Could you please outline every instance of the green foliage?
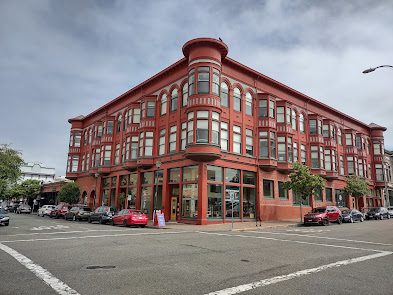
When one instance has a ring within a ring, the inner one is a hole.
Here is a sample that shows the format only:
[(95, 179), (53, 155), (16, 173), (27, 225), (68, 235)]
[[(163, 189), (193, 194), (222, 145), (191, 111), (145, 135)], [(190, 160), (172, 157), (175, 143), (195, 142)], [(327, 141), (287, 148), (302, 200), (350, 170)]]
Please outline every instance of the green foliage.
[(4, 196), (9, 185), (17, 181), (21, 174), (20, 167), (24, 162), (21, 156), (21, 152), (11, 149), (9, 145), (5, 144), (0, 144), (0, 196)]
[(24, 198), (25, 192), (25, 191), (21, 184), (14, 184), (9, 190), (9, 196), (10, 194), (11, 198), (16, 199)]
[(126, 193), (122, 192), (118, 195), (118, 200), (119, 208), (122, 209), (124, 204), (124, 202), (126, 198), (125, 194)]
[(363, 178), (355, 176), (350, 176), (344, 179), (346, 180), (347, 185), (343, 190), (347, 196), (350, 195), (354, 197), (361, 197), (368, 194), (370, 188), (369, 187), (368, 183)]
[(24, 196), (28, 198), (34, 199), (40, 193), (41, 189), (41, 185), (40, 181), (31, 179), (27, 180), (25, 180), (21, 185), (24, 191)]
[(79, 202), (80, 200), (81, 193), (80, 186), (73, 182), (70, 182), (63, 186), (62, 186), (58, 194), (58, 201), (63, 202), (70, 204), (74, 204)]
[(298, 162), (292, 163), (292, 167), (295, 172), (289, 175), (290, 180), (284, 183), (283, 187), (289, 190), (291, 189), (296, 192), (302, 194), (303, 198), (307, 199), (315, 194), (315, 189), (319, 187), (322, 191), (325, 187), (325, 180), (318, 175), (314, 175), (310, 174), (310, 170), (309, 167)]

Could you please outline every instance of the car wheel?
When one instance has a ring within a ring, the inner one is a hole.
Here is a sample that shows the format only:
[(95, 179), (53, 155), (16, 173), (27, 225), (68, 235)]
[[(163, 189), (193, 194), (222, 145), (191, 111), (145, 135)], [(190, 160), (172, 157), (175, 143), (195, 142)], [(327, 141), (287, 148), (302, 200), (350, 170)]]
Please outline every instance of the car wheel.
[(340, 216), (337, 221), (338, 224), (341, 224), (342, 222), (342, 218)]
[(360, 222), (363, 222), (364, 220), (364, 218), (362, 217), (360, 217)]
[(350, 217), (350, 222), (349, 220), (350, 223), (354, 223), (354, 221), (352, 217)]
[(90, 217), (88, 217), (88, 221), (87, 219), (88, 223), (89, 223), (93, 222), (92, 221)]
[(115, 224), (113, 218), (110, 222), (111, 225), (114, 226), (115, 226)]
[(102, 217), (99, 218), (99, 223), (102, 224), (104, 224)]
[(383, 220), (384, 219), (383, 215), (380, 215), (380, 220)]
[(59, 215), (57, 213), (55, 217), (57, 219), (59, 219)]
[(328, 226), (329, 224), (329, 219), (327, 218), (326, 217), (323, 221), (322, 225), (324, 226)]
[(390, 219), (390, 215), (388, 213), (387, 218), (388, 219)]
[(6, 225), (4, 226), (9, 226), (9, 222), (4, 224)]
[(75, 215), (73, 215), (72, 220), (75, 221), (77, 220)]
[(141, 228), (144, 228), (146, 226), (144, 225), (140, 225)]
[(128, 227), (127, 220), (124, 220), (123, 225), (124, 223), (124, 227)]

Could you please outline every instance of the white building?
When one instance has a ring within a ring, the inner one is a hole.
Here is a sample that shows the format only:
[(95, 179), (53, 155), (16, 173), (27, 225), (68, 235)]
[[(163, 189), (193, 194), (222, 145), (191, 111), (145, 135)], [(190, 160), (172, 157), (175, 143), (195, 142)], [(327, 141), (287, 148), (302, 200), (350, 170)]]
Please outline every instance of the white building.
[(41, 181), (44, 183), (47, 183), (54, 182), (55, 174), (55, 168), (48, 168), (43, 164), (39, 162), (29, 162), (21, 166), (21, 170), (22, 174), (21, 181), (24, 181), (30, 179)]

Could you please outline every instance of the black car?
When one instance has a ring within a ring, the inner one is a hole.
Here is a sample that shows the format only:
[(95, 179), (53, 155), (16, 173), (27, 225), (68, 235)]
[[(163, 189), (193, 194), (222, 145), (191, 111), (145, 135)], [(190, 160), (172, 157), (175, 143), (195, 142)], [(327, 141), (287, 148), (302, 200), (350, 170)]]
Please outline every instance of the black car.
[(90, 223), (93, 221), (97, 221), (102, 224), (105, 224), (111, 221), (112, 220), (112, 216), (118, 213), (119, 209), (117, 207), (109, 206), (100, 206), (102, 207), (98, 207), (95, 211), (91, 212), (89, 217), (88, 218), (88, 222)]
[(64, 215), (65, 220), (72, 219), (73, 221), (88, 220), (89, 215), (90, 217), (91, 210), (88, 206), (84, 205), (75, 205), (77, 206), (73, 206), (68, 212), (67, 211)]
[(353, 209), (349, 210), (343, 210), (342, 213), (343, 218), (343, 222), (348, 222), (353, 223), (354, 221), (358, 221), (363, 222), (364, 220), (363, 212), (362, 214), (360, 211)]
[(390, 215), (386, 207), (374, 207), (374, 208), (370, 208), (366, 214), (366, 219), (369, 220), (369, 219), (382, 220), (385, 218), (390, 219)]
[(7, 226), (9, 225), (9, 221), (10, 219), (8, 214), (2, 209), (0, 209), (0, 224), (5, 224), (3, 225)]

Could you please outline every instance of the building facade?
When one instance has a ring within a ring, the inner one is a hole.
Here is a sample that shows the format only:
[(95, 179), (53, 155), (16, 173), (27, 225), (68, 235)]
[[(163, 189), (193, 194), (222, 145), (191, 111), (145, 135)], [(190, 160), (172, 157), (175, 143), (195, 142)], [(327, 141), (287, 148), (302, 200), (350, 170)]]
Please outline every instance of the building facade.
[(54, 181), (55, 173), (55, 168), (49, 168), (40, 162), (28, 162), (21, 166), (21, 172), (22, 174), (21, 181), (24, 181), (30, 179), (37, 180), (43, 183), (49, 183)]
[[(166, 220), (204, 224), (234, 221), (294, 219), (299, 217), (300, 201), (305, 206), (336, 205), (340, 207), (357, 208), (384, 205), (382, 193), (384, 188), (383, 175), (383, 132), (386, 128), (373, 124), (368, 125), (346, 115), (227, 57), (228, 47), (223, 41), (207, 38), (199, 38), (187, 42), (182, 49), (184, 58), (88, 115), (70, 119), (71, 129), (67, 169), (67, 178), (74, 180), (82, 187), (82, 196), (93, 209), (103, 204), (118, 206), (118, 196), (123, 192), (126, 196), (126, 207), (141, 209), (152, 218), (154, 209), (164, 212)], [(290, 191), (284, 190), (282, 186), (291, 172), (291, 163), (296, 161), (309, 165), (311, 172), (326, 178), (326, 189), (310, 200), (306, 200)], [(357, 175), (364, 177), (370, 185), (370, 195), (357, 199), (343, 195), (344, 176)]]

